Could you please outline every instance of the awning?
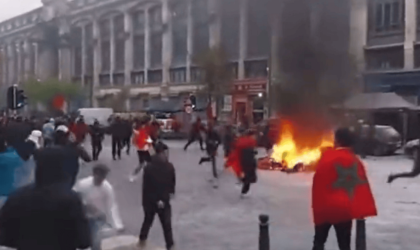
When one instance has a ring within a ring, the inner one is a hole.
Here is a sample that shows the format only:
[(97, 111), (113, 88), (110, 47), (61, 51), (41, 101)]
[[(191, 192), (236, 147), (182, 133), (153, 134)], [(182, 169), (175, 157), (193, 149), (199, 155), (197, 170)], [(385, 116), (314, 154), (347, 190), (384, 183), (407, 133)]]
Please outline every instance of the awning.
[(394, 93), (360, 93), (362, 94), (357, 94), (351, 97), (344, 102), (342, 108), (350, 110), (389, 110), (402, 109), (419, 110), (420, 108), (415, 105), (410, 103), (400, 96)]

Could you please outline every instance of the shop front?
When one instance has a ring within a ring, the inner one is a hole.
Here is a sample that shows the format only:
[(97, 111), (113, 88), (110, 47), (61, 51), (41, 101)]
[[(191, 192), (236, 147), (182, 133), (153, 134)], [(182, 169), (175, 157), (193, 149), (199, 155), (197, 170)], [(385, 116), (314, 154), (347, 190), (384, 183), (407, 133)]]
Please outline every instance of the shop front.
[(257, 79), (251, 79), (239, 80), (235, 81), (232, 93), (232, 117), (235, 123), (241, 122), (241, 119), (246, 118), (251, 122), (255, 124), (262, 120), (264, 117), (265, 109), (267, 104), (266, 100), (266, 96), (267, 78), (259, 78)]

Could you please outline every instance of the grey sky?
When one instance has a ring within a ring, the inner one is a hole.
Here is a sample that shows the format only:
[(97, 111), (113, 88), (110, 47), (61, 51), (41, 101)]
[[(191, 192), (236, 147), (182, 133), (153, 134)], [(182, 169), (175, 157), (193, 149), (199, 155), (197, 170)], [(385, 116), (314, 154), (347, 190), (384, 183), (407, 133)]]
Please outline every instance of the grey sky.
[(24, 13), (32, 10), (36, 8), (41, 6), (41, 0), (0, 0), (0, 22), (13, 17)]

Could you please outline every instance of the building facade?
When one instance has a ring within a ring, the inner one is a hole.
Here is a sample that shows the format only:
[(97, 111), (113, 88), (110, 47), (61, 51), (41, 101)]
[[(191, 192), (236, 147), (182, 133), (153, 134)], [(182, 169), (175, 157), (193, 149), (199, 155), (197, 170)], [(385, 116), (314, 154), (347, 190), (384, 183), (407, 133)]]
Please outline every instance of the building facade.
[(353, 42), (356, 58), (363, 72), (364, 83), (365, 91), (374, 92), (395, 92), (405, 98), (417, 104), (420, 96), (420, 0), (356, 0), (354, 4), (353, 25), (357, 25), (359, 35)]
[[(147, 108), (162, 99), (181, 106), (187, 95), (198, 90), (203, 73), (194, 63), (194, 56), (213, 46), (222, 46), (227, 54), (233, 77), (232, 95), (223, 98), (229, 102), (224, 105), (224, 111), (232, 113), (235, 119), (242, 113), (251, 116), (259, 116), (264, 111), (265, 93), (269, 88), (267, 82), (275, 81), (276, 75), (273, 69), (279, 64), (269, 54), (276, 55), (277, 45), (282, 36), (281, 28), (276, 27), (278, 14), (268, 14), (267, 4), (261, 3), (268, 0), (64, 0), (43, 0), (43, 7), (0, 23), (1, 65), (1, 87), (20, 83), (31, 77), (42, 80), (56, 78), (85, 86), (89, 92), (87, 105), (98, 107), (106, 106), (110, 98), (121, 91), (128, 90), (129, 97), (126, 103), (126, 109), (134, 111)], [(416, 26), (416, 0), (351, 0), (349, 48), (360, 70), (368, 69), (365, 79), (370, 79), (370, 71), (387, 69), (413, 70), (420, 65), (420, 58), (415, 60), (417, 35), (416, 29), (409, 28), (404, 22)], [(369, 9), (378, 2), (385, 2), (382, 12)], [(383, 29), (371, 30), (373, 24), (384, 25)], [(380, 20), (371, 17), (371, 13), (382, 15)], [(397, 58), (393, 61), (386, 63), (389, 58)]]
[(43, 0), (43, 7), (0, 23), (0, 39), (2, 56), (1, 65), (1, 82), (3, 86), (20, 83), (31, 77), (42, 80), (56, 78), (81, 84), (89, 89), (92, 106), (105, 106), (108, 99), (125, 88), (129, 89), (130, 98), (126, 105), (129, 110), (140, 110), (154, 103), (153, 99), (165, 99), (178, 104), (186, 94), (197, 91), (203, 73), (194, 64), (194, 56), (212, 46), (222, 45), (228, 54), (234, 80), (240, 82), (246, 79), (266, 79), (269, 54), (270, 28), (268, 18), (259, 11), (257, 1), (219, 0), (156, 0), (152, 1), (122, 0)]

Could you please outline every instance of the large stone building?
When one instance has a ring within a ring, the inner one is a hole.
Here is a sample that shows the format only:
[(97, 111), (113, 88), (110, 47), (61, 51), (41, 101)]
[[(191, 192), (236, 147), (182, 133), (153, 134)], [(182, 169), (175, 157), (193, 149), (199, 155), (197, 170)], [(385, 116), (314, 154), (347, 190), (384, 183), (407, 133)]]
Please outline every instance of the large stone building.
[[(234, 83), (230, 97), (225, 98), (225, 108), (233, 113), (244, 112), (248, 114), (259, 113), (263, 108), (262, 99), (267, 88), (267, 82), (275, 81), (276, 73), (269, 74), (273, 77), (268, 79), (269, 67), (278, 68), (270, 53), (276, 55), (276, 46), (282, 38), (281, 28), (270, 29), (275, 25), (272, 17), (280, 15), (281, 11), (272, 10), (268, 15), (266, 0), (93, 0), (43, 0), (43, 7), (0, 23), (1, 65), (1, 85), (5, 86), (22, 82), (30, 77), (42, 80), (54, 77), (84, 85), (89, 91), (90, 103), (94, 106), (104, 106), (109, 98), (123, 89), (129, 89), (129, 99), (126, 104), (128, 110), (138, 110), (152, 106), (162, 98), (176, 105), (182, 105), (183, 97), (198, 90), (202, 72), (194, 64), (193, 55), (212, 46), (222, 45), (228, 55)], [(352, 55), (360, 71), (364, 73), (367, 89), (375, 91), (398, 84), (397, 91), (420, 94), (420, 83), (420, 74), (415, 73), (420, 64), (420, 49), (416, 45), (419, 38), (417, 0), (351, 0), (347, 17), (349, 30), (346, 48)], [(411, 78), (410, 83), (404, 84), (398, 80), (387, 80), (397, 76), (401, 79)], [(387, 71), (397, 72), (410, 71), (404, 74), (392, 74)], [(310, 16), (316, 24), (316, 13)]]

